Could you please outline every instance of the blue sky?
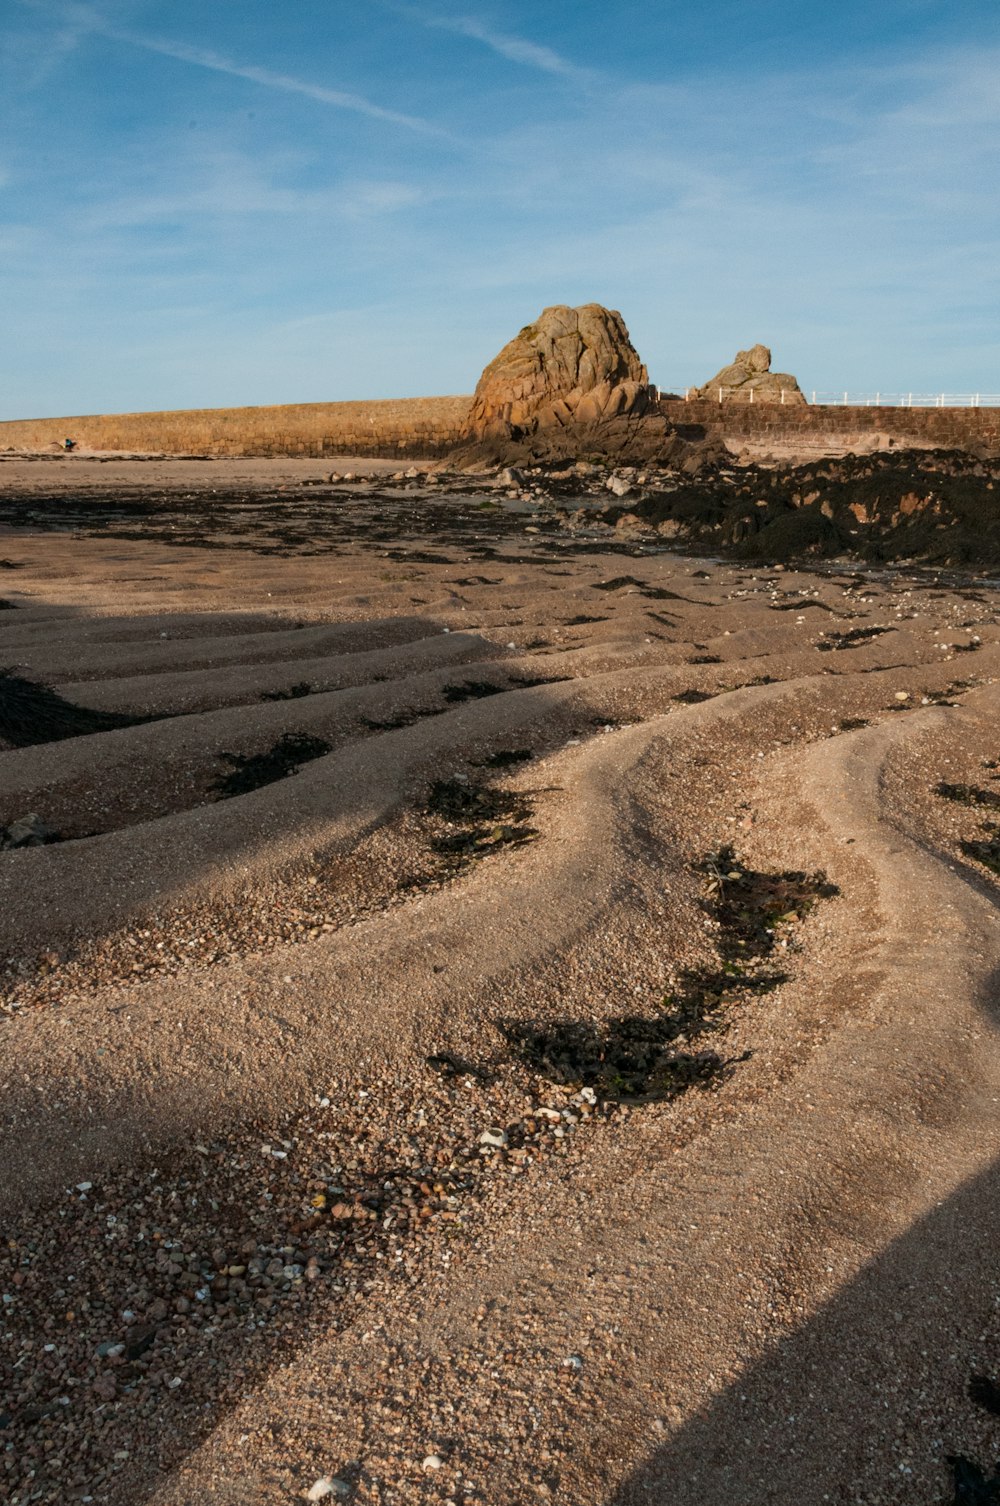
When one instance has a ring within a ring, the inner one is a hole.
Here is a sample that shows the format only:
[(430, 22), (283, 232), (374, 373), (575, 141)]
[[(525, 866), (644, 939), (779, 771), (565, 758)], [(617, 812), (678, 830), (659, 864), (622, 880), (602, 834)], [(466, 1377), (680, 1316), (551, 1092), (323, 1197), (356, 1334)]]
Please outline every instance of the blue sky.
[(0, 0), (0, 417), (467, 392), (498, 348), (547, 303), (599, 301), (621, 309), (653, 379), (664, 385), (703, 382), (740, 347), (762, 340), (806, 388), (1000, 393), (1000, 5), (997, 0), (798, 0), (534, 0), (93, 0)]

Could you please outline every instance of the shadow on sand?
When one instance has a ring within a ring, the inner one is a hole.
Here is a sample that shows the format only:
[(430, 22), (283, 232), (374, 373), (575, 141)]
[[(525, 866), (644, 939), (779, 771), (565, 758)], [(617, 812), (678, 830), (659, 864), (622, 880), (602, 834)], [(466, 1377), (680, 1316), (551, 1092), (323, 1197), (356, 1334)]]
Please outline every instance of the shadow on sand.
[(802, 1328), (783, 1339), (635, 1471), (606, 1506), (633, 1506), (654, 1501), (664, 1506), (819, 1506), (823, 1503), (951, 1503), (972, 1506), (1000, 1500), (1000, 1477), (992, 1479), (1000, 1457), (1000, 1421), (968, 1395), (973, 1375), (995, 1376), (1000, 1364), (1000, 1268), (997, 1263), (1000, 1163), (994, 1163), (897, 1239)]

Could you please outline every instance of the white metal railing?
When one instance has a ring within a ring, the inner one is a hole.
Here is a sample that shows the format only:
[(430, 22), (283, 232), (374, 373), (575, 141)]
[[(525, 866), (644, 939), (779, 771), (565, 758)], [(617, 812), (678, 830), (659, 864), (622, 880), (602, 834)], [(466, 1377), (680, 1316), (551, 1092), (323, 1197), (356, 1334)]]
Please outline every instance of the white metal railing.
[(847, 392), (827, 393), (814, 391), (810, 394), (810, 400), (813, 404), (855, 406), (934, 407), (1000, 407), (1000, 394), (974, 393), (953, 394), (945, 393), (930, 394), (913, 392), (905, 393), (855, 393)]
[[(1000, 407), (1000, 393), (929, 394), (925, 393), (861, 392), (840, 391), (832, 392), (813, 390), (806, 397), (811, 405), (826, 406), (951, 408), (986, 407)], [(661, 385), (654, 389), (658, 396), (665, 392), (683, 393), (684, 401), (692, 400), (698, 389), (680, 386), (666, 387)], [(726, 389), (718, 388), (718, 403), (724, 403)], [(786, 402), (786, 392), (781, 390), (777, 399), (781, 404)], [(788, 402), (794, 401), (794, 394), (790, 390), (787, 395)], [(751, 389), (747, 401), (752, 403), (755, 395)], [(773, 396), (766, 401), (774, 402)]]

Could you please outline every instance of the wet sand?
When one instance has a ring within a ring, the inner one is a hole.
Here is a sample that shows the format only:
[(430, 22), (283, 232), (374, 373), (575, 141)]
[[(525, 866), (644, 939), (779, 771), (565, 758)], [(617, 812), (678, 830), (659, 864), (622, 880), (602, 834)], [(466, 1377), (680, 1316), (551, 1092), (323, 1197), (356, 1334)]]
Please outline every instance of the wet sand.
[(625, 1503), (913, 1503), (952, 1499), (950, 1455), (990, 1477), (1000, 1450), (997, 1419), (967, 1395), (971, 1375), (1000, 1376), (996, 1231), (1000, 1061), (996, 1032), (996, 723), (1000, 645), (996, 589), (980, 580), (833, 561), (812, 572), (676, 555), (664, 540), (560, 520), (545, 500), (486, 479), (399, 474), (399, 466), (319, 462), (4, 460), (0, 480), (0, 666), (94, 714), (130, 723), (0, 750), (0, 828), (37, 813), (54, 840), (0, 854), (2, 1177), (0, 1471), (9, 1500), (181, 1504), (307, 1500)]

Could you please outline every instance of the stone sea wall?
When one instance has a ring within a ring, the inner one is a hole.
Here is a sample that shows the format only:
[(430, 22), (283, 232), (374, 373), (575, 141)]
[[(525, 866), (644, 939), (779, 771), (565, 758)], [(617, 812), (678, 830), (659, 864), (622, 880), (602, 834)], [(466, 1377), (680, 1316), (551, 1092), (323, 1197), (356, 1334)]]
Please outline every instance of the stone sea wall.
[(737, 452), (745, 445), (760, 446), (789, 444), (821, 454), (827, 448), (836, 451), (871, 448), (872, 442), (881, 439), (881, 447), (920, 447), (963, 449), (973, 447), (1000, 450), (1000, 408), (911, 408), (787, 405), (771, 403), (720, 403), (706, 400), (661, 400), (660, 409), (682, 432), (687, 426), (720, 432), (728, 447)]
[(443, 454), (457, 441), (470, 407), (471, 396), (441, 397), (82, 416), (0, 422), (0, 448), (40, 449), (69, 436), (86, 449), (244, 456), (353, 456), (434, 458)]
[[(247, 456), (354, 456), (432, 458), (443, 456), (458, 442), (473, 400), (468, 396), (82, 416), (0, 422), (0, 448), (40, 449), (69, 435), (83, 447), (99, 450)], [(659, 411), (686, 437), (696, 438), (708, 432), (720, 434), (732, 450), (794, 444), (801, 452), (840, 453), (854, 448), (895, 447), (985, 448), (1000, 451), (1000, 408), (890, 408), (718, 403), (710, 401), (662, 400)]]

